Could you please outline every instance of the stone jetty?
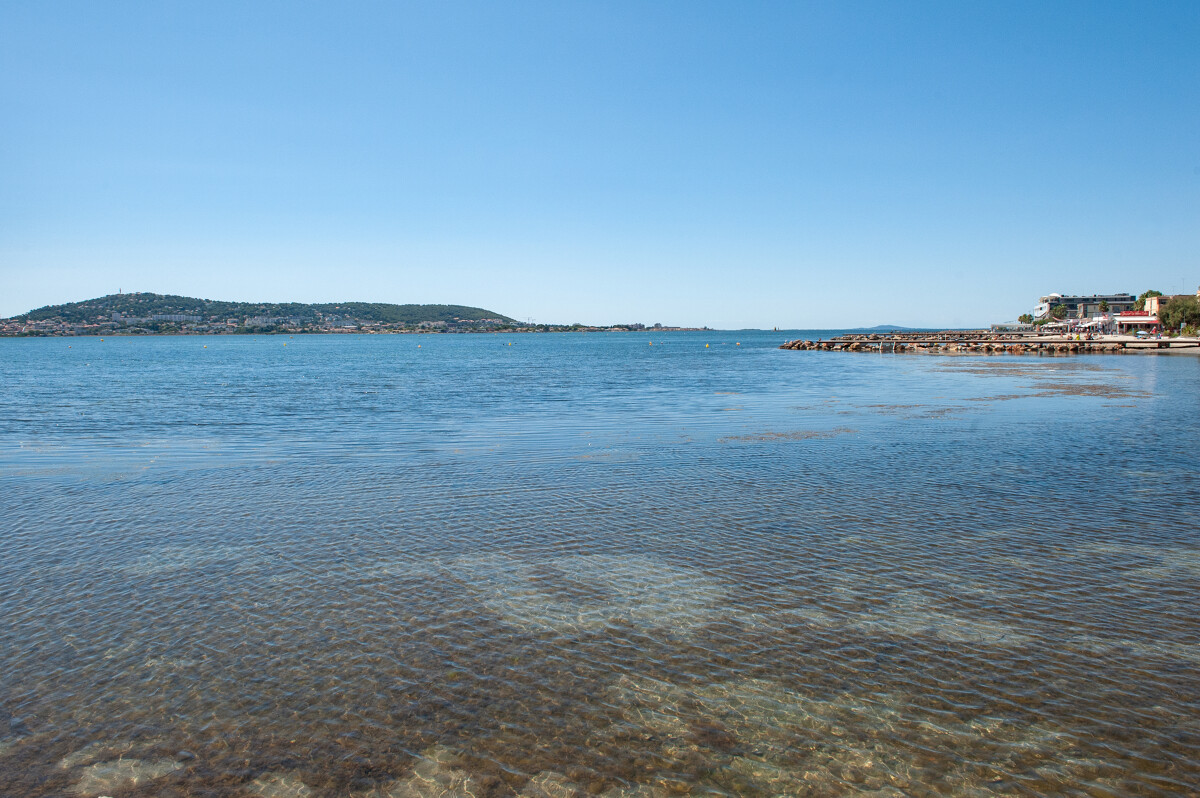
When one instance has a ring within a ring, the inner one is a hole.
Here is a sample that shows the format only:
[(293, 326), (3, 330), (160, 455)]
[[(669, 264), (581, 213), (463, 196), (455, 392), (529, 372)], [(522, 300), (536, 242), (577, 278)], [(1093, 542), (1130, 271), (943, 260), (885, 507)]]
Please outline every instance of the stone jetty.
[(1185, 349), (1200, 353), (1200, 338), (1139, 338), (1132, 336), (1109, 336), (1043, 335), (1024, 333), (1001, 333), (990, 331), (943, 331), (933, 332), (860, 333), (840, 335), (829, 339), (807, 340), (798, 339), (784, 343), (780, 349), (804, 351), (833, 351), (932, 354), (1000, 354), (1029, 355), (1114, 354)]

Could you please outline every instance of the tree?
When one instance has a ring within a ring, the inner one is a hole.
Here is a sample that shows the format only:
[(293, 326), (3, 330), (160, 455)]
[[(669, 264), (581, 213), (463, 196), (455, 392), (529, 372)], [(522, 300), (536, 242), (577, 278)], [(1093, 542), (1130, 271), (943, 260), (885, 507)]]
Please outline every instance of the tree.
[(1032, 315), (1028, 313), (1018, 316), (1018, 321), (1024, 324), (1032, 324), (1034, 319)]
[(1200, 301), (1196, 297), (1183, 295), (1172, 297), (1163, 305), (1159, 307), (1158, 318), (1164, 329), (1171, 330), (1178, 329), (1184, 325), (1195, 325), (1200, 324)]
[(1054, 319), (1059, 320), (1066, 318), (1068, 312), (1065, 305), (1055, 305), (1051, 311), (1051, 315)]
[(1162, 292), (1154, 290), (1149, 290), (1139, 295), (1133, 308), (1139, 311), (1144, 311), (1146, 298), (1157, 297), (1163, 296)]
[(1102, 299), (1099, 304), (1098, 308), (1101, 314), (1107, 313), (1109, 309), (1109, 305), (1107, 301)]

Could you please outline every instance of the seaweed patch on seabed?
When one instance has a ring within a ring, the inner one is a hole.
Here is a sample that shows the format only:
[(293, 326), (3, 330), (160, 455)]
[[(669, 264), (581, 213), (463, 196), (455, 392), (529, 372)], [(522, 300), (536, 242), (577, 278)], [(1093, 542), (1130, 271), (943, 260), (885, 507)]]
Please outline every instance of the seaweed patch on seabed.
[(1082, 361), (1039, 361), (1021, 360), (1017, 361), (986, 359), (948, 359), (938, 361), (935, 366), (938, 370), (956, 373), (966, 373), (984, 376), (1023, 376), (1044, 377), (1064, 373), (1103, 373), (1116, 375), (1122, 373), (1094, 362)]
[(868, 405), (857, 405), (856, 407), (866, 410), (871, 410), (884, 415), (902, 415), (907, 414), (911, 411), (915, 411), (925, 409), (929, 405), (919, 404), (870, 404)]
[(843, 401), (835, 397), (830, 398), (805, 404), (791, 405), (787, 409), (792, 412), (802, 412), (817, 411), (826, 412)]
[(896, 416), (905, 419), (940, 418), (966, 412), (966, 408), (959, 406), (937, 406), (926, 404), (871, 404), (867, 405), (856, 405), (854, 411), (838, 411), (843, 415), (859, 412), (869, 412), (881, 415)]
[(677, 567), (647, 556), (576, 555), (524, 561), (506, 555), (486, 553), (443, 562), (442, 568), (486, 607), (510, 624), (528, 629), (560, 632), (591, 631), (616, 623), (627, 623), (639, 626), (686, 630), (702, 625), (718, 615), (726, 591), (725, 584), (695, 569)]
[(947, 406), (949, 407), (932, 408), (920, 414), (921, 418), (940, 418), (950, 416), (956, 414), (965, 412), (965, 408), (953, 406)]
[(1045, 397), (1068, 396), (1086, 396), (1110, 399), (1139, 398), (1148, 398), (1152, 396), (1149, 392), (1101, 383), (1072, 383), (1052, 384), (1043, 383), (1031, 386), (1037, 391), (1030, 396)]
[[(1113, 382), (1133, 379), (1131, 375), (1093, 363), (1081, 362), (1020, 362), (990, 361), (983, 363), (972, 361), (947, 361), (938, 365), (941, 371), (995, 377), (1017, 377), (1033, 379), (1033, 384), (1023, 386), (1033, 393), (978, 397), (968, 401), (1000, 401), (1032, 397), (1087, 396), (1111, 399), (1136, 398), (1149, 398), (1150, 392), (1124, 387)], [(1086, 375), (1087, 379), (1071, 380), (1074, 375)], [(1097, 377), (1103, 377), (1104, 382), (1096, 382)]]
[(847, 428), (836, 428), (832, 430), (803, 430), (787, 432), (766, 432), (746, 435), (718, 437), (718, 443), (741, 442), (758, 442), (791, 441), (830, 439), (847, 434), (854, 434), (857, 430)]
[[(718, 787), (738, 795), (895, 795), (948, 792), (957, 795), (992, 795), (990, 783), (1007, 773), (1022, 772), (1032, 767), (1074, 770), (1093, 775), (1097, 763), (1068, 757), (1073, 742), (1068, 734), (979, 712), (932, 715), (919, 709), (919, 697), (900, 691), (838, 694), (824, 698), (799, 692), (770, 679), (746, 679), (691, 688), (637, 675), (622, 675), (607, 689), (607, 700), (622, 709), (630, 725), (663, 743), (668, 758), (683, 760), (699, 752), (698, 727), (726, 740), (720, 751), (706, 745), (702, 754), (711, 760), (710, 779)], [(955, 751), (958, 764), (947, 768), (944, 759), (926, 756), (928, 751)]]

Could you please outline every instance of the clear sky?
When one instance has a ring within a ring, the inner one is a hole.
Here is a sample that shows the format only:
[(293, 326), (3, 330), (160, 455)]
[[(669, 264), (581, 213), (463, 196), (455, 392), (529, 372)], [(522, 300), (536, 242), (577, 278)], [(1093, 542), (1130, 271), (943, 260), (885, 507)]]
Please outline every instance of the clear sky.
[(835, 327), (853, 324), (970, 325), (1014, 319), (1046, 292), (1195, 291), (1200, 282), (1200, 2), (677, 2), (92, 2), (4, 2), (0, 2), (0, 316), (125, 289), (238, 300), (462, 303), (542, 322), (653, 322), (721, 327)]

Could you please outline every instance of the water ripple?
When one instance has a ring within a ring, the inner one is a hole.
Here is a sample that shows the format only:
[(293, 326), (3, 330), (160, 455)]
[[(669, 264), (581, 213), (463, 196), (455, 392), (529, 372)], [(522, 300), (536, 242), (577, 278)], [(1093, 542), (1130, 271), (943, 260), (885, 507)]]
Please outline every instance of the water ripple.
[(373, 337), (262, 339), (200, 339), (78, 340), (67, 355), (55, 340), (0, 340), (0, 711), (0, 795), (410, 798), (414, 796), (1143, 795), (1195, 794), (1200, 784), (1200, 537), (1200, 483), (1194, 455), (1199, 358), (1077, 358), (1072, 361), (831, 357), (775, 350), (785, 334), (666, 334), (650, 348), (641, 335), (521, 336), (512, 345), (483, 336)]

